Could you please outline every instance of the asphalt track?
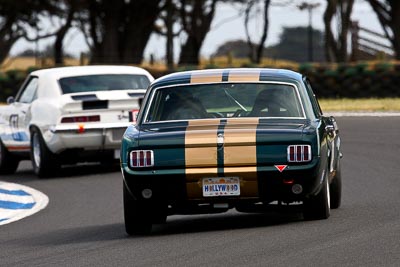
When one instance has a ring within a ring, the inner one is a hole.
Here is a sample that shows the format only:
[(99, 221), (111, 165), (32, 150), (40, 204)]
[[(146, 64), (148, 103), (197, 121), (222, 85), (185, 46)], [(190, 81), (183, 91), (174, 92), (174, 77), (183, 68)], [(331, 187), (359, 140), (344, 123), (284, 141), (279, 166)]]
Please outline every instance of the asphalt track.
[(83, 166), (65, 169), (61, 177), (40, 180), (35, 177), (28, 162), (24, 162), (15, 175), (0, 176), (0, 180), (27, 185), (47, 194), (50, 200), (47, 208), (29, 217), (0, 227), (0, 266), (207, 266), (400, 266), (400, 117), (377, 118), (373, 117), (363, 118), (343, 117), (338, 119), (341, 132), (344, 158), (342, 162), (344, 185), (342, 207), (333, 211), (329, 220), (303, 222), (299, 214), (244, 214), (233, 212), (218, 215), (178, 216), (169, 217), (166, 225), (156, 226), (151, 236), (127, 237), (124, 230), (122, 207), (122, 187), (121, 176), (117, 169), (105, 169), (98, 166)]

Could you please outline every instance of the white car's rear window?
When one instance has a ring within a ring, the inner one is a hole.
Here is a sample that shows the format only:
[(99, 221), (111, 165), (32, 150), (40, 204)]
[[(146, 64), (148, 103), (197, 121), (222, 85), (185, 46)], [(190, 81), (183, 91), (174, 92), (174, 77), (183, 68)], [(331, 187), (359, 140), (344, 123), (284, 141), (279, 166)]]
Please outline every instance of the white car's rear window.
[(149, 79), (144, 75), (118, 74), (104, 74), (102, 75), (92, 75), (80, 76), (68, 77), (60, 79), (59, 81), (63, 94), (78, 93), (84, 92), (101, 91), (118, 90), (141, 89), (147, 89), (150, 83)]

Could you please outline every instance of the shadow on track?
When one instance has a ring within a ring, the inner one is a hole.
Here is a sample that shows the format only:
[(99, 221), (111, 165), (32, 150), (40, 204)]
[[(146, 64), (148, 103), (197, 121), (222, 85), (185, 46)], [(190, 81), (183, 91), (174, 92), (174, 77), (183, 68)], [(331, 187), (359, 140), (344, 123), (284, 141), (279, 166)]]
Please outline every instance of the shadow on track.
[(171, 217), (166, 224), (159, 225), (155, 225), (151, 234), (144, 236), (134, 236), (130, 237), (126, 234), (123, 223), (110, 224), (106, 225), (95, 225), (83, 227), (69, 228), (54, 231), (50, 231), (45, 235), (33, 236), (30, 240), (30, 245), (40, 245), (45, 246), (87, 243), (88, 242), (100, 242), (118, 240), (131, 240), (135, 239), (139, 240), (149, 238), (186, 234), (192, 234), (204, 232), (223, 231), (228, 231), (254, 228), (278, 226), (297, 222), (301, 220), (300, 214), (283, 214), (277, 213), (255, 214), (238, 213), (233, 211), (228, 213), (215, 215), (176, 216)]
[(22, 161), (16, 173), (7, 175), (0, 175), (0, 180), (17, 183), (19, 182), (23, 182), (42, 179), (42, 180), (46, 180), (61, 178), (65, 178), (90, 175), (97, 174), (101, 174), (115, 172), (120, 172), (119, 164), (112, 164), (102, 165), (98, 163), (85, 163), (74, 165), (67, 165), (62, 167), (59, 172), (51, 177), (41, 178), (37, 177), (34, 173), (29, 161)]
[(47, 232), (45, 235), (33, 235), (28, 241), (24, 242), (29, 245), (36, 246), (53, 246), (71, 244), (77, 244), (91, 242), (96, 242), (109, 241), (123, 239), (126, 237), (123, 224), (109, 224), (107, 225), (96, 225), (83, 227), (69, 228), (52, 231)]
[(182, 234), (204, 232), (230, 230), (252, 228), (265, 227), (281, 225), (302, 221), (302, 215), (299, 213), (279, 213), (275, 212), (259, 213), (240, 213), (232, 210), (227, 213), (204, 215), (196, 215), (194, 216), (190, 215), (182, 217), (183, 216), (169, 216), (166, 224), (158, 225), (153, 226), (153, 230), (151, 236), (161, 235)]

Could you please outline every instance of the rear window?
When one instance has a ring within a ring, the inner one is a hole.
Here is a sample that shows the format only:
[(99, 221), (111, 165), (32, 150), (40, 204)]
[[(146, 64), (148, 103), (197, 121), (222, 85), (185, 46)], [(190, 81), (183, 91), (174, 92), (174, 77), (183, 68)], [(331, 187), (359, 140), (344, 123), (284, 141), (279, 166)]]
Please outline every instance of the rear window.
[(118, 90), (141, 89), (145, 89), (149, 86), (150, 82), (148, 78), (144, 75), (117, 74), (107, 74), (103, 75), (92, 75), (82, 76), (68, 77), (60, 79), (59, 81), (63, 94), (78, 93), (84, 92), (101, 91)]
[(267, 83), (226, 83), (222, 84), (214, 84), (188, 85), (157, 89), (154, 93), (150, 107), (144, 122), (149, 122), (173, 120), (183, 120), (213, 118), (248, 117), (266, 117), (297, 118), (304, 117), (303, 109), (300, 103), (296, 87), (291, 85)]

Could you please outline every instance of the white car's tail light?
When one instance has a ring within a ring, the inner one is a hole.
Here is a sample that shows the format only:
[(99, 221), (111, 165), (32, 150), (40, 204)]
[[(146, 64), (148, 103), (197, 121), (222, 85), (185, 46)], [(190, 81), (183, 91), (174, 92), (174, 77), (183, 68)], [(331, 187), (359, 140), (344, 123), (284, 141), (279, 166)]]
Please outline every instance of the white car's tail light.
[(309, 145), (289, 145), (287, 149), (287, 158), (288, 162), (307, 162), (311, 161), (312, 157), (311, 152), (311, 146)]
[(61, 119), (61, 123), (75, 123), (92, 122), (96, 122), (100, 121), (100, 115), (92, 115), (90, 116), (80, 116), (68, 117), (64, 117)]
[(135, 150), (130, 152), (130, 166), (133, 167), (149, 167), (154, 166), (154, 155), (152, 150)]

